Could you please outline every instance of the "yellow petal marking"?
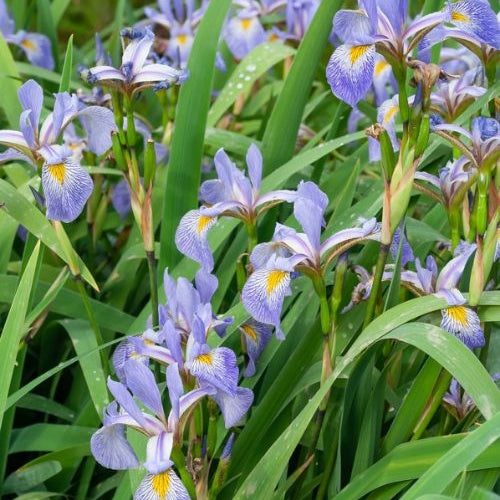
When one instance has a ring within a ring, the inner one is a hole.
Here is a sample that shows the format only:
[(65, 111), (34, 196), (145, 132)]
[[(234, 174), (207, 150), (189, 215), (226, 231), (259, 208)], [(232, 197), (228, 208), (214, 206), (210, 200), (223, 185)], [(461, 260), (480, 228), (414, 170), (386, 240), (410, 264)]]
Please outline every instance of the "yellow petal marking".
[(28, 39), (21, 41), (21, 46), (29, 50), (31, 50), (33, 51), (37, 49), (37, 45), (33, 42), (30, 40), (26, 40)]
[(62, 185), (64, 184), (66, 169), (65, 165), (63, 163), (59, 163), (59, 164), (48, 165), (47, 167), (50, 174)]
[(269, 273), (267, 280), (267, 295), (270, 296), (273, 292), (283, 281), (287, 276), (289, 272), (278, 270), (274, 270)]
[(462, 306), (454, 306), (446, 309), (446, 310), (448, 314), (452, 320), (459, 323), (464, 326), (468, 326), (467, 315), (467, 311), (466, 307)]
[(170, 488), (171, 479), (169, 474), (167, 469), (167, 471), (154, 475), (151, 482), (153, 490), (157, 495), (160, 499), (166, 498)]
[(387, 62), (385, 61), (378, 61), (375, 66), (375, 68), (374, 72), (375, 76), (379, 76), (384, 70), (385, 68), (389, 66)]
[(213, 363), (213, 357), (211, 353), (207, 353), (199, 356), (195, 359), (201, 363), (208, 365), (212, 365)]
[(469, 23), (471, 22), (470, 18), (466, 15), (460, 12), (456, 11), (452, 11), (452, 21), (464, 22)]
[(201, 234), (214, 218), (215, 217), (210, 217), (201, 215), (198, 220), (197, 226), (197, 230), (198, 234)]
[(398, 109), (398, 106), (391, 106), (388, 110), (384, 116), (383, 124), (384, 122), (384, 124), (391, 120), (393, 116), (394, 116)]
[(240, 328), (242, 328), (246, 335), (252, 339), (256, 344), (257, 341), (257, 334), (254, 328), (250, 327), (252, 326), (245, 324)]
[(250, 28), (253, 22), (253, 19), (241, 19), (240, 22), (241, 26), (244, 31), (248, 31)]
[(180, 45), (184, 45), (186, 43), (187, 39), (187, 35), (186, 34), (182, 34), (177, 36), (177, 40), (179, 44)]
[(352, 66), (373, 46), (371, 45), (362, 45), (358, 46), (353, 46), (349, 48), (349, 57), (351, 65)]

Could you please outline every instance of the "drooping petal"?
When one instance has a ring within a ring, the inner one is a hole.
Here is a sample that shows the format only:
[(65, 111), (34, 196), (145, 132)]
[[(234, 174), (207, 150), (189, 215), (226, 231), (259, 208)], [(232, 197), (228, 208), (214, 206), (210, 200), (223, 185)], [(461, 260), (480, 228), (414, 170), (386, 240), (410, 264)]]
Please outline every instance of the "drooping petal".
[(140, 400), (146, 407), (153, 411), (155, 415), (163, 416), (164, 414), (160, 391), (159, 390), (152, 371), (142, 363), (140, 363), (133, 359), (129, 359), (124, 365), (125, 383), (134, 396)]
[(397, 258), (401, 237), (403, 239), (402, 243), (401, 256), (401, 264), (404, 268), (408, 262), (413, 262), (415, 258), (413, 252), (409, 243), (405, 235), (400, 228), (397, 228), (394, 234), (393, 239), (391, 243), (390, 250), (393, 260), (396, 260)]
[(49, 70), (54, 69), (54, 62), (51, 49), (51, 42), (47, 36), (37, 33), (30, 33), (22, 31), (17, 34), (21, 33), (23, 35), (18, 44), (24, 52), (29, 62), (36, 66)]
[(111, 66), (105, 65), (99, 65), (82, 72), (82, 77), (86, 78), (90, 84), (95, 84), (100, 81), (102, 82), (114, 80), (124, 82), (126, 79), (121, 71)]
[(265, 31), (257, 17), (240, 14), (240, 16), (235, 17), (228, 22), (224, 31), (224, 37), (229, 49), (235, 58), (241, 60), (254, 48), (262, 43), (266, 41), (266, 36)]
[(186, 363), (186, 366), (190, 373), (202, 381), (214, 386), (218, 389), (227, 393), (234, 394), (237, 385), (238, 377), (238, 368), (236, 362), (236, 356), (232, 350), (224, 347), (219, 347), (196, 357)]
[(147, 365), (148, 363), (148, 359), (146, 356), (142, 356), (138, 355), (134, 343), (127, 339), (119, 343), (112, 355), (112, 362), (115, 372), (118, 377), (120, 381), (125, 381), (125, 376), (124, 365), (129, 359), (134, 358), (136, 361), (141, 362)]
[(245, 415), (252, 404), (254, 396), (252, 390), (247, 388), (238, 387), (233, 395), (220, 391), (218, 391), (216, 395), (213, 396), (221, 410), (223, 416), (226, 429), (228, 429), (236, 425), (242, 418)]
[(363, 45), (342, 45), (337, 48), (332, 55), (329, 61), (326, 72), (327, 79), (333, 93), (339, 98), (354, 107), (366, 94), (372, 82), (375, 63), (375, 49), (374, 45), (368, 44)]
[(11, 147), (25, 154), (30, 153), (30, 147), (26, 140), (24, 136), (21, 132), (13, 130), (0, 130), (0, 143), (6, 146)]
[(470, 308), (462, 305), (446, 308), (441, 311), (443, 317), (440, 327), (454, 335), (468, 347), (471, 349), (483, 347), (485, 343), (484, 335), (477, 312)]
[(152, 474), (159, 474), (172, 467), (173, 463), (170, 459), (170, 455), (173, 447), (173, 434), (165, 431), (160, 433), (157, 435), (153, 436), (148, 440), (145, 467), (148, 472)]
[(471, 35), (481, 42), (488, 44), (496, 48), (499, 48), (499, 30), (497, 17), (488, 2), (473, 0), (462, 0), (450, 4), (449, 8), (450, 22), (463, 31)]
[(247, 367), (244, 372), (244, 377), (252, 377), (256, 371), (256, 363), (270, 339), (272, 333), (270, 325), (265, 324), (254, 321), (246, 321), (240, 328), (245, 335), (248, 359)]
[(98, 106), (90, 106), (78, 112), (76, 116), (78, 116), (87, 134), (88, 140), (88, 146), (91, 151), (99, 155), (103, 154), (112, 146), (111, 136), (111, 132), (117, 130), (112, 111), (106, 108)]
[(134, 469), (139, 467), (139, 462), (134, 451), (126, 438), (124, 425), (117, 424), (104, 426), (93, 434), (90, 441), (90, 447), (92, 454), (97, 462), (104, 467), (114, 470), (121, 470)]
[(129, 184), (126, 180), (121, 180), (113, 187), (110, 196), (111, 202), (114, 208), (119, 215), (121, 219), (125, 219), (131, 210), (131, 196)]
[(176, 231), (175, 238), (175, 242), (178, 249), (187, 256), (201, 264), (203, 268), (210, 272), (213, 268), (214, 264), (213, 256), (208, 243), (207, 235), (209, 230), (215, 225), (217, 218), (204, 215), (200, 210), (191, 210), (183, 216)]
[(169, 469), (159, 474), (147, 474), (140, 484), (134, 495), (134, 500), (190, 500), (190, 497), (182, 482), (172, 469)]
[(89, 174), (80, 166), (72, 163), (69, 159), (61, 159), (56, 163), (45, 163), (42, 170), (42, 184), (46, 201), (47, 210), (46, 217), (53, 220), (60, 220), (64, 222), (71, 222), (79, 216), (92, 192), (93, 188), (93, 183)]
[(201, 303), (209, 303), (218, 287), (218, 280), (216, 276), (208, 272), (205, 269), (201, 268), (196, 272), (195, 279), (196, 288), (200, 296)]

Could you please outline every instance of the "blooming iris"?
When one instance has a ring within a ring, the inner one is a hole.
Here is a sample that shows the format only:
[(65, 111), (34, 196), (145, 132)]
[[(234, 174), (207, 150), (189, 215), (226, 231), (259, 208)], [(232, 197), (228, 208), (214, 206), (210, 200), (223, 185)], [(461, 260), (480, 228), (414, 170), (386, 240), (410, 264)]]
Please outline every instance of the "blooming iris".
[(14, 44), (22, 49), (30, 63), (36, 66), (51, 70), (55, 67), (51, 49), (51, 43), (48, 37), (42, 34), (29, 32), (22, 30), (15, 32), (15, 27), (14, 20), (10, 17), (4, 0), (0, 0), (0, 32), (8, 43)]
[(177, 70), (165, 64), (156, 63), (146, 64), (154, 39), (154, 33), (147, 27), (144, 32), (131, 29), (122, 30), (121, 35), (124, 48), (120, 69), (107, 65), (99, 65), (81, 72), (82, 76), (92, 84), (99, 82), (103, 85), (116, 88), (128, 95), (132, 95), (141, 90), (150, 87), (165, 88), (173, 84), (183, 83), (188, 74), (183, 70)]
[(362, 227), (342, 230), (334, 234), (321, 243), (321, 228), (324, 224), (323, 216), (328, 203), (328, 197), (312, 182), (301, 182), (298, 187), (294, 204), (294, 214), (305, 232), (300, 233), (286, 226), (278, 225), (272, 242), (257, 245), (250, 256), (250, 260), (255, 269), (242, 290), (242, 300), (245, 307), (255, 320), (275, 326), (277, 338), (284, 338), (280, 325), (280, 318), (284, 297), (291, 293), (290, 284), (293, 271), (301, 271), (315, 280), (321, 278), (331, 258), (331, 253), (333, 249), (354, 245), (364, 239), (378, 240), (380, 236), (380, 229), (375, 219), (364, 222)]
[(214, 159), (218, 179), (205, 181), (200, 187), (200, 198), (204, 205), (199, 209), (189, 211), (183, 216), (177, 229), (175, 239), (177, 247), (180, 251), (192, 259), (200, 263), (209, 272), (214, 266), (213, 257), (207, 241), (208, 231), (215, 225), (218, 216), (225, 215), (243, 220), (247, 225), (255, 226), (257, 216), (275, 204), (284, 201), (293, 201), (295, 197), (295, 192), (287, 190), (277, 190), (264, 194), (260, 194), (260, 190), (262, 178), (262, 156), (257, 146), (251, 145), (246, 156), (248, 172), (248, 179), (236, 166), (222, 148), (217, 152)]
[(72, 152), (70, 148), (58, 145), (57, 141), (68, 125), (76, 119), (80, 121), (87, 135), (88, 148), (96, 154), (104, 154), (111, 147), (111, 131), (116, 129), (112, 112), (108, 109), (97, 106), (84, 107), (78, 100), (77, 96), (66, 92), (55, 94), (54, 110), (47, 117), (39, 128), (43, 102), (43, 90), (34, 80), (30, 80), (19, 88), (18, 95), (23, 110), (20, 116), (20, 131), (0, 130), (0, 143), (9, 147), (0, 157), (0, 161), (20, 159), (36, 165), (40, 159), (44, 161), (42, 172), (42, 184), (46, 200), (48, 218), (68, 222), (74, 220), (81, 212), (85, 203), (92, 191), (93, 185), (89, 174), (75, 162), (71, 160)]

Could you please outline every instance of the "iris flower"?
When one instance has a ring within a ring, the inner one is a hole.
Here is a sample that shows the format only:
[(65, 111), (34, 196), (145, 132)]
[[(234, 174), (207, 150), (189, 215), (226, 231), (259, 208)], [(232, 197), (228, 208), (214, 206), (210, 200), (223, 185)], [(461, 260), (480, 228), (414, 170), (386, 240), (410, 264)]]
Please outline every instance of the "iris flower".
[(279, 32), (281, 37), (300, 41), (304, 36), (319, 6), (319, 0), (288, 0), (286, 3), (286, 12), (285, 16), (286, 26), (286, 32), (283, 33)]
[(243, 305), (256, 321), (273, 325), (276, 329), (277, 338), (284, 338), (280, 325), (280, 316), (285, 296), (291, 294), (290, 285), (293, 271), (300, 271), (314, 279), (322, 276), (332, 257), (332, 250), (341, 248), (345, 249), (365, 239), (379, 240), (380, 236), (380, 228), (375, 219), (364, 222), (361, 228), (353, 228), (342, 230), (334, 234), (321, 243), (321, 229), (324, 224), (323, 218), (328, 202), (327, 196), (312, 182), (301, 182), (298, 187), (294, 204), (294, 215), (303, 228), (304, 234), (286, 226), (278, 225), (272, 242), (256, 245), (250, 257), (250, 261), (255, 269), (243, 288), (242, 295)]
[(128, 95), (132, 95), (139, 91), (149, 87), (165, 88), (173, 84), (181, 84), (187, 77), (187, 73), (183, 70), (177, 70), (165, 64), (156, 63), (146, 64), (154, 39), (154, 33), (147, 27), (144, 32), (131, 29), (122, 30), (121, 35), (124, 48), (120, 69), (107, 65), (99, 65), (81, 72), (82, 77), (86, 78), (91, 85), (99, 82), (103, 86), (113, 87)]
[(20, 117), (20, 131), (10, 130), (0, 130), (0, 143), (9, 147), (0, 157), (0, 162), (15, 159), (21, 159), (35, 165), (41, 160), (45, 161), (42, 168), (42, 184), (46, 201), (48, 218), (68, 222), (74, 220), (81, 212), (85, 203), (92, 191), (93, 185), (89, 174), (81, 167), (71, 160), (72, 152), (68, 147), (58, 145), (57, 141), (70, 123), (78, 118), (87, 134), (88, 148), (96, 154), (104, 154), (111, 147), (111, 131), (116, 129), (112, 112), (108, 109), (97, 106), (84, 107), (75, 95), (71, 95), (66, 92), (55, 94), (54, 111), (49, 114), (40, 127), (40, 119), (43, 103), (43, 90), (34, 80), (30, 80), (19, 88), (18, 95), (23, 110)]
[(34, 65), (51, 71), (54, 67), (54, 62), (51, 47), (51, 43), (48, 37), (42, 34), (29, 32), (22, 30), (15, 32), (15, 25), (14, 20), (10, 17), (4, 0), (0, 0), (0, 32), (7, 42), (20, 47), (26, 55), (29, 62)]
[(247, 153), (246, 159), (248, 171), (248, 179), (243, 173), (230, 159), (223, 149), (218, 150), (214, 158), (218, 179), (205, 181), (200, 187), (200, 198), (204, 205), (199, 209), (189, 211), (183, 216), (177, 229), (175, 238), (177, 249), (192, 259), (200, 263), (209, 272), (214, 266), (213, 256), (209, 247), (207, 238), (208, 232), (215, 224), (219, 216), (228, 216), (237, 218), (250, 225), (255, 225), (257, 217), (270, 207), (283, 201), (294, 201), (296, 192), (285, 190), (271, 191), (265, 194), (260, 194), (262, 175), (262, 156), (257, 146), (251, 145)]
[(360, 10), (339, 10), (334, 19), (334, 30), (337, 35), (344, 43), (335, 50), (331, 57), (327, 67), (327, 79), (335, 95), (352, 106), (362, 99), (372, 83), (375, 67), (375, 55), (377, 51), (389, 60), (402, 61), (412, 50), (418, 41), (433, 28), (446, 19), (446, 14), (442, 12), (429, 14), (406, 25), (408, 21), (407, 10), (407, 0), (390, 1), (386, 0), (359, 0)]

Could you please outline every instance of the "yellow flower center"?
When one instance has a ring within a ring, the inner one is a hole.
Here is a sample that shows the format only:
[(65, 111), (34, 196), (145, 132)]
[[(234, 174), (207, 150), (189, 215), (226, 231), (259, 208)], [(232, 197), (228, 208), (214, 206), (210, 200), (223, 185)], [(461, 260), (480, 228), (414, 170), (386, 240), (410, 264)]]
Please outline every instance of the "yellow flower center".
[(375, 76), (379, 76), (388, 65), (388, 63), (384, 61), (378, 61), (375, 66), (375, 68), (374, 72)]
[(465, 307), (463, 306), (454, 306), (446, 309), (447, 312), (451, 319), (455, 321), (464, 326), (468, 325), (467, 320), (467, 311)]
[(198, 234), (201, 234), (206, 228), (214, 218), (212, 217), (205, 216), (201, 215), (198, 220), (197, 226), (197, 230)]
[(171, 478), (168, 472), (169, 471), (165, 471), (152, 477), (152, 486), (153, 490), (158, 496), (158, 498), (166, 498), (166, 497), (170, 489)]
[(274, 291), (283, 281), (287, 277), (288, 273), (285, 271), (278, 270), (274, 270), (269, 273), (267, 280), (267, 295), (270, 296)]
[(59, 163), (59, 164), (48, 165), (48, 170), (51, 175), (62, 185), (63, 185), (65, 179), (66, 169), (65, 165), (63, 163)]
[(186, 43), (187, 39), (187, 35), (183, 34), (177, 36), (177, 40), (179, 44), (180, 45), (184, 45)]
[(241, 19), (240, 22), (241, 26), (244, 31), (248, 31), (250, 28), (253, 22), (253, 20), (251, 19)]
[(35, 43), (30, 40), (26, 40), (28, 39), (21, 41), (21, 46), (29, 50), (36, 50), (37, 47)]
[(255, 329), (254, 329), (250, 326), (246, 324), (241, 327), (244, 331), (247, 336), (251, 338), (254, 342), (257, 342), (257, 335)]
[(454, 21), (470, 23), (470, 18), (466, 15), (460, 12), (456, 11), (452, 11), (452, 21)]
[(212, 365), (213, 363), (213, 357), (211, 353), (207, 353), (201, 355), (196, 358), (198, 362), (208, 365)]
[(351, 64), (352, 65), (354, 65), (371, 47), (371, 45), (362, 45), (358, 46), (354, 46), (350, 47), (349, 52), (349, 56)]

